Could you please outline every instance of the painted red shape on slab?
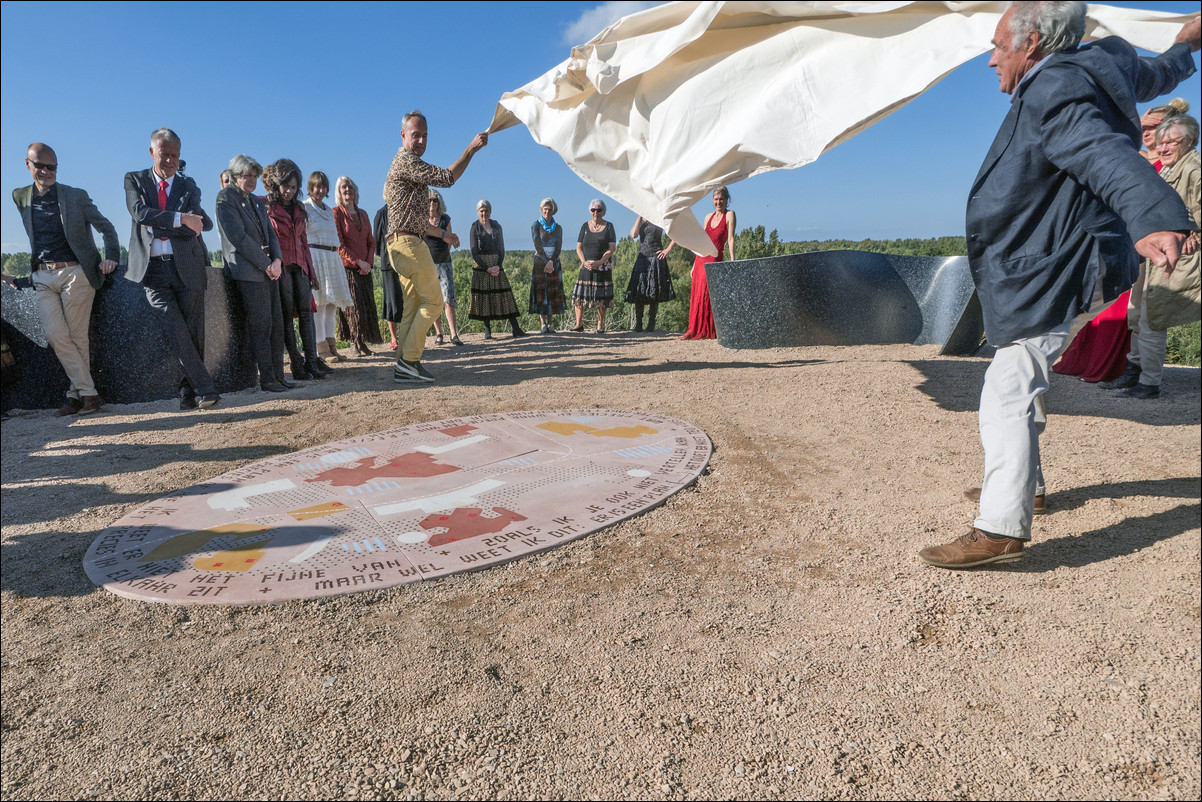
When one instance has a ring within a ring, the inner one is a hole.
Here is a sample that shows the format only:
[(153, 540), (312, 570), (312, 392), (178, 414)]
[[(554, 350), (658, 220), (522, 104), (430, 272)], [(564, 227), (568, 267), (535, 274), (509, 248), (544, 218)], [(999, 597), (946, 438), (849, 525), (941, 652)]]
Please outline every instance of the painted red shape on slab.
[(458, 437), (477, 430), (475, 426), (467, 425), (459, 425), (461, 426), (450, 427), (445, 429), (437, 430), (441, 433), (451, 437)]
[(435, 476), (454, 472), (461, 469), (455, 466), (437, 463), (432, 455), (418, 452), (410, 452), (376, 466), (374, 458), (359, 461), (349, 466), (341, 466), (327, 470), (304, 481), (311, 482), (327, 482), (334, 486), (351, 487), (364, 484), (378, 478), (418, 478)]
[(449, 515), (431, 514), (419, 523), (426, 530), (445, 527), (449, 531), (433, 535), (427, 543), (431, 546), (438, 546), (473, 537), (500, 532), (513, 522), (526, 520), (526, 517), (502, 507), (493, 507), (492, 511), (497, 517), (488, 518), (482, 517), (480, 508), (457, 508)]

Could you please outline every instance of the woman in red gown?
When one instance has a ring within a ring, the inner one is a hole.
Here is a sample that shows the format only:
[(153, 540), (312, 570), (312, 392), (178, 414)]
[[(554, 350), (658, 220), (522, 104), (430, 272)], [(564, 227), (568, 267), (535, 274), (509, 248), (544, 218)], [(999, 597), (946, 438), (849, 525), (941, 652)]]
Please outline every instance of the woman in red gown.
[(705, 218), (704, 228), (718, 252), (718, 257), (697, 255), (691, 274), (691, 283), (689, 314), (689, 327), (681, 339), (714, 339), (716, 335), (705, 266), (720, 259), (731, 261), (735, 260), (734, 247), (734, 236), (736, 228), (735, 212), (729, 209), (730, 194), (726, 187), (719, 187), (713, 194), (714, 211)]

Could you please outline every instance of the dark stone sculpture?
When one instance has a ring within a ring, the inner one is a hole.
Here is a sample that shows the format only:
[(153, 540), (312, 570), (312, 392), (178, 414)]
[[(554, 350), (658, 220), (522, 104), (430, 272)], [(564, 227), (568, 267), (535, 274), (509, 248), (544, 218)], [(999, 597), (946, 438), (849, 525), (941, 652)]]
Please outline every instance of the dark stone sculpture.
[(942, 354), (970, 355), (980, 347), (984, 325), (966, 257), (908, 257), (846, 250), (808, 253), (709, 264), (706, 270), (719, 344), (729, 348), (755, 348), (903, 343), (940, 345)]
[[(93, 307), (90, 335), (92, 375), (102, 399), (114, 403), (132, 403), (177, 397), (182, 372), (177, 358), (168, 345), (159, 319), (148, 304), (142, 285), (124, 279), (125, 265), (120, 265), (97, 292)], [(47, 346), (34, 289), (16, 290), (3, 284), (3, 333), (16, 359), (19, 377), (4, 388), (3, 408), (51, 408), (60, 406), (69, 382), (52, 349)], [(246, 325), (239, 294), (219, 268), (210, 268), (206, 290), (206, 329), (205, 362), (220, 392), (230, 392), (253, 386), (258, 376), (246, 340)]]

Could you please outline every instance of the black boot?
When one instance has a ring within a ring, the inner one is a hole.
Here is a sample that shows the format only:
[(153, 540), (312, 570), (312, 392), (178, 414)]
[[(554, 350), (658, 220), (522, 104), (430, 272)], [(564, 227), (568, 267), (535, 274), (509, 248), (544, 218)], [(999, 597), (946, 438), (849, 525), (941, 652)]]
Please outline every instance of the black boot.
[(658, 303), (649, 304), (648, 311), (649, 316), (646, 331), (651, 332), (655, 331), (656, 320), (658, 307)]
[(1141, 370), (1139, 365), (1128, 363), (1127, 368), (1121, 376), (1111, 381), (1098, 383), (1099, 388), (1110, 390), (1131, 388), (1137, 385)]
[(511, 324), (512, 334), (513, 338), (524, 336), (527, 334), (519, 325), (517, 316), (513, 316), (509, 318)]
[(635, 311), (636, 321), (634, 329), (635, 332), (643, 332), (643, 328), (644, 304), (635, 303)]

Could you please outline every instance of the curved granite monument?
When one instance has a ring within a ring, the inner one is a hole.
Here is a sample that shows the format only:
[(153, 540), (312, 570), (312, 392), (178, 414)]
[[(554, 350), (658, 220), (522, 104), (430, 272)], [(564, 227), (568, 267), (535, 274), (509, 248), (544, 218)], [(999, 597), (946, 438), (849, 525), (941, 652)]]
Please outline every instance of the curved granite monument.
[[(141, 285), (124, 279), (125, 265), (120, 265), (96, 293), (91, 321), (90, 344), (93, 379), (102, 398), (111, 403), (131, 403), (177, 397), (182, 372), (177, 358), (167, 344), (159, 318), (152, 311)], [(3, 333), (16, 359), (20, 376), (4, 387), (3, 408), (58, 408), (70, 383), (46, 339), (33, 289), (17, 290), (2, 284)], [(245, 341), (245, 318), (237, 291), (225, 278), (221, 268), (210, 268), (206, 292), (206, 333), (205, 362), (220, 392), (230, 392), (254, 385), (258, 374)]]
[(978, 350), (983, 337), (983, 321), (966, 257), (912, 257), (842, 250), (808, 253), (708, 264), (707, 275), (719, 343), (728, 348), (754, 348), (903, 343), (940, 345), (942, 354), (968, 355)]

